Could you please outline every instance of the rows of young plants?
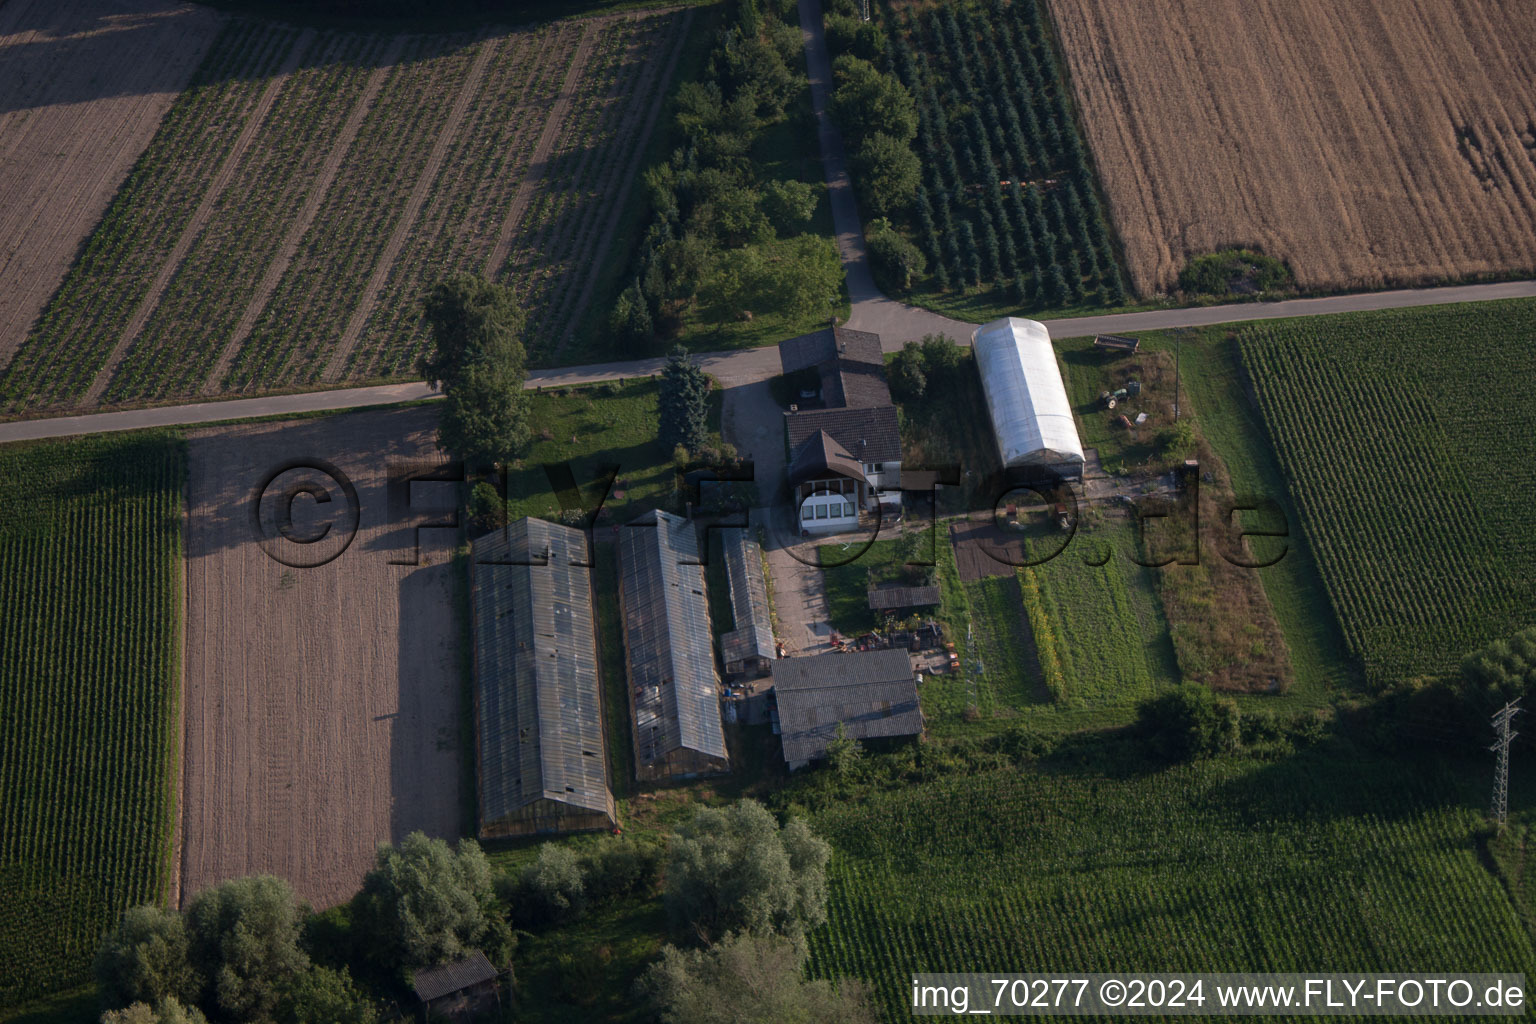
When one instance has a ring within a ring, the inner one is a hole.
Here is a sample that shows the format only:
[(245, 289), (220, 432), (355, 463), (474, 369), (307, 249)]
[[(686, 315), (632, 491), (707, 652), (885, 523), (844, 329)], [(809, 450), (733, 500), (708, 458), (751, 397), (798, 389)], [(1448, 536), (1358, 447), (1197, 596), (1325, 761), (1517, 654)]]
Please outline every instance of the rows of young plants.
[(606, 29), (598, 44), (526, 215), (506, 265), (495, 272), (517, 290), (529, 312), (530, 356), (548, 356), (563, 337), (577, 298), (600, 253), (595, 250), (602, 228), (612, 216), (621, 177), (633, 173), (637, 137), (656, 90), (665, 87), (660, 71), (683, 19), (673, 15), (637, 22), (621, 21)]
[(223, 29), (87, 241), (80, 256), (0, 379), (0, 410), (14, 412), (66, 405), (87, 392), (186, 226), (272, 74), (291, 50), (298, 32), (290, 28), (236, 18)]
[(1536, 408), (1512, 389), (1514, 368), (1528, 364), (1527, 341), (1536, 330), (1536, 302), (1519, 301), (1347, 315), (1255, 326), (1240, 334), (1240, 351), (1345, 637), (1371, 682), (1380, 684), (1451, 669), (1468, 650), (1527, 626), (1536, 600), (1536, 540), (1530, 529), (1529, 497), (1536, 482), (1536, 464), (1530, 457)]
[[(1150, 586), (1129, 556), (1133, 553), (1129, 528), (1106, 527), (1079, 535), (1057, 557), (1017, 571), (1026, 616), (1034, 637), (1044, 685), (1057, 702), (1077, 706), (1130, 706), (1151, 693), (1158, 676), (1143, 637), (1145, 614), (1138, 614), (1132, 590)], [(1040, 558), (1059, 547), (1060, 540), (1047, 540), (1039, 546)]]
[(388, 40), (380, 35), (318, 36), (301, 69), (288, 79), (258, 131), (259, 144), (251, 148), (231, 179), (219, 207), (185, 257), (162, 298), (103, 394), (107, 403), (197, 393), (237, 326), (284, 240), (287, 228), (309, 197), (344, 121), (348, 118)]
[(175, 807), (173, 780), (179, 673), (180, 498), (186, 457), (179, 437), (134, 435), (57, 442), (0, 452), (0, 478), (17, 483), (0, 497), (0, 1006), (83, 981), (101, 935), (128, 906), (159, 900), (164, 896)]
[(379, 255), (399, 219), (480, 45), (460, 36), (414, 36), (381, 89), (297, 253), (221, 384), (227, 391), (309, 384), (318, 380), (364, 290)]
[(1035, 652), (1031, 647), (1021, 604), (1021, 582), (1013, 577), (989, 577), (964, 584), (976, 641), (972, 655), (978, 668), (979, 709), (985, 713), (1001, 708), (1021, 709), (1038, 702), (1042, 675)]
[(1155, 773), (1129, 775), (1055, 766), (955, 777), (842, 803), (817, 815), (813, 826), (835, 846), (829, 881), (829, 924), (811, 933), (810, 972), (817, 977), (857, 976), (867, 979), (887, 1020), (909, 1016), (913, 972), (970, 972), (985, 964), (1021, 971), (1439, 971), (1446, 962), (1468, 971), (1528, 971), (1536, 964), (1531, 937), (1498, 882), (1480, 861), (1476, 838), (1483, 816), (1465, 805), (1465, 793), (1435, 768), (1412, 762), (1360, 762), (1357, 754), (1308, 751), (1284, 763), (1226, 758)]
[(923, 178), (906, 220), (913, 239), (928, 256), (928, 287), (939, 292), (984, 292), (988, 301), (1035, 309), (1124, 302), (1125, 287), (1086, 151), (1071, 112), (1061, 72), (1037, 0), (971, 2), (914, 8), (903, 13), (886, 57), (887, 66), (916, 99), (919, 121), (916, 146)]
[(426, 202), (404, 243), (363, 332), (368, 344), (358, 345), (349, 359), (348, 376), (358, 380), (409, 374), (427, 339), (421, 315), (424, 294), (435, 282), (455, 272), (483, 273), (509, 207), (526, 172), (550, 107), (555, 103), (582, 32), (581, 22), (559, 21), (533, 30), (504, 37), (446, 155)]

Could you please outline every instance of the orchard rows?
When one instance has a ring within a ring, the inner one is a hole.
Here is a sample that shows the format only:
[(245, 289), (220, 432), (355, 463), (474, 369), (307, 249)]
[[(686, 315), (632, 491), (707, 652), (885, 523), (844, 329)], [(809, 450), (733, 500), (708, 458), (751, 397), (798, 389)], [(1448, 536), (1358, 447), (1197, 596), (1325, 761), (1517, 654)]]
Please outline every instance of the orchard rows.
[(0, 455), (0, 474), (27, 483), (0, 505), (0, 1005), (83, 980), (101, 934), (127, 906), (164, 898), (175, 802), (172, 790), (179, 656), (177, 585), (183, 453), (180, 440), (139, 437), (49, 444)]
[(531, 357), (550, 356), (577, 312), (576, 303), (599, 260), (602, 229), (616, 213), (615, 198), (639, 156), (636, 144), (650, 101), (664, 84), (660, 79), (681, 20), (676, 16), (642, 22), (616, 21), (600, 38), (579, 86), (579, 93), (567, 117), (505, 267), (493, 268), (497, 276), (517, 290), (529, 312)]
[(1024, 0), (1012, 3), (939, 5), (908, 16), (889, 51), (891, 67), (917, 100), (919, 116), (918, 152), (925, 174), (914, 205), (918, 242), (929, 258), (929, 271), (941, 290), (996, 287), (1027, 308), (1124, 301), (1124, 288), (1085, 150), (1068, 107), (1061, 75), (1036, 2)]

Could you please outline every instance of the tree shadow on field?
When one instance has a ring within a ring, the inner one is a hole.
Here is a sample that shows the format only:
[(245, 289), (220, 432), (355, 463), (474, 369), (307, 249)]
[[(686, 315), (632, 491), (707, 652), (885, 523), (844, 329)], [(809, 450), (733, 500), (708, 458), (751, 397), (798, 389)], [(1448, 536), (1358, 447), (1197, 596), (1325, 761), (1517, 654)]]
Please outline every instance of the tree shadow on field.
[[(275, 470), (290, 463), (329, 464), (359, 488), (359, 532), (365, 533), (387, 516), (384, 487), (371, 488), (361, 481), (390, 460), (429, 460), (437, 455), (433, 440), (438, 415), (434, 408), (409, 407), (358, 411), (266, 424), (215, 426), (199, 430), (188, 439), (187, 508), (189, 524), (186, 555), (190, 559), (258, 542), (252, 523), (252, 509), (258, 487)], [(340, 558), (352, 557), (381, 546), (378, 541), (355, 542)], [(339, 502), (345, 497), (338, 485), (325, 484), (332, 501)]]
[(458, 621), (461, 609), (452, 591), (463, 582), (444, 545), (423, 542), (420, 567), (400, 566), (397, 648), (398, 704), (390, 728), (390, 840), (397, 844), (414, 830), (453, 841), (464, 828), (461, 787), (463, 758), (474, 759), (465, 719), (462, 658), (471, 656), (462, 650), (464, 631)]
[[(190, 68), (171, 59), (173, 51), (196, 45), (185, 38), (186, 31), (202, 22), (206, 40), (216, 36), (218, 29), (207, 25), (208, 12), (157, 0), (142, 0), (134, 3), (64, 2), (52, 3), (12, 0), (0, 15), (0, 32), (14, 36), (36, 32), (38, 37), (5, 45), (0, 63), (0, 114), (58, 104), (84, 103), (121, 96), (179, 93), (187, 85)], [(124, 54), (141, 54), (141, 59), (124, 62)]]

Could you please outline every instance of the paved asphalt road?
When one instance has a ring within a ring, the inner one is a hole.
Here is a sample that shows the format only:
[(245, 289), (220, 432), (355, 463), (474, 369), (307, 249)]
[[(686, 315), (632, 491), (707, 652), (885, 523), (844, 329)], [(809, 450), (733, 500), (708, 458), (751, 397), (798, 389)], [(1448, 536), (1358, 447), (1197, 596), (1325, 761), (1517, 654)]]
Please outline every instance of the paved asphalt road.
[[(1365, 293), (1320, 298), (1175, 309), (1045, 321), (1054, 338), (1067, 338), (1102, 333), (1125, 333), (1243, 321), (1536, 296), (1536, 280), (1491, 284)], [(0, 423), (0, 443), (111, 431), (325, 411), (336, 411), (433, 398), (434, 394), (423, 382), (376, 386)], [(765, 379), (779, 373), (777, 350), (772, 347), (701, 355), (700, 364), (728, 387)], [(660, 371), (660, 358), (534, 371), (526, 385), (530, 388), (571, 385), (651, 375)], [(900, 348), (900, 339), (893, 335), (881, 335), (888, 350)], [(968, 344), (969, 335), (955, 339)]]

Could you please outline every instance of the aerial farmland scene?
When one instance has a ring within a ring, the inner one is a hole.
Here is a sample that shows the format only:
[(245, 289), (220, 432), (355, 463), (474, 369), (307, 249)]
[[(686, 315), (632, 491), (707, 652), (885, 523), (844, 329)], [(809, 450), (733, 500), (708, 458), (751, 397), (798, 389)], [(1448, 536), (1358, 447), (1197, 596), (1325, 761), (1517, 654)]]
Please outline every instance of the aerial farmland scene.
[(0, 1024), (887, 1024), (922, 1017), (1525, 1017), (1536, 964), (1536, 723), (1536, 166), (1536, 4), (1503, 0), (0, 0)]

